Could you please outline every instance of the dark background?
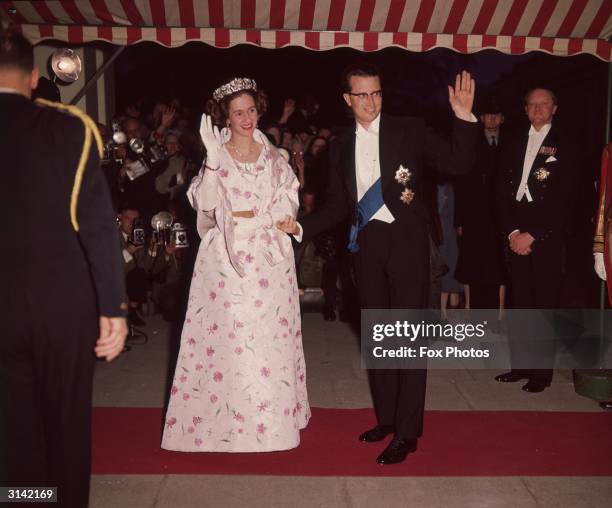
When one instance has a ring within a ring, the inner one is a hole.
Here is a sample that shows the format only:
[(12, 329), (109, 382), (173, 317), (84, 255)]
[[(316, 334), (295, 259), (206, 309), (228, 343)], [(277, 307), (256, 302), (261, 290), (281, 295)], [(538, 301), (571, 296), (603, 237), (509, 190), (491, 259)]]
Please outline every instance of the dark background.
[(501, 104), (509, 124), (517, 124), (525, 119), (522, 102), (525, 91), (534, 86), (548, 86), (558, 94), (560, 105), (557, 120), (575, 128), (589, 150), (599, 151), (604, 142), (607, 89), (607, 64), (592, 56), (554, 57), (540, 52), (511, 56), (490, 49), (469, 56), (445, 49), (437, 49), (422, 53), (413, 53), (397, 48), (390, 48), (374, 53), (364, 53), (346, 48), (317, 52), (301, 48), (264, 49), (248, 45), (219, 49), (200, 43), (191, 43), (179, 48), (166, 48), (154, 43), (141, 43), (126, 48), (117, 60), (115, 69), (118, 112), (137, 99), (163, 100), (178, 97), (198, 115), (214, 89), (225, 81), (237, 76), (253, 77), (272, 99), (270, 118), (280, 113), (283, 99), (311, 93), (320, 99), (323, 123), (335, 125), (347, 118), (340, 96), (339, 77), (344, 66), (357, 58), (375, 61), (384, 71), (385, 109), (398, 114), (413, 114), (424, 118), (430, 123), (441, 127), (450, 116), (446, 86), (453, 82), (455, 74), (462, 69), (468, 69), (477, 81), (477, 103), (483, 96), (493, 93)]

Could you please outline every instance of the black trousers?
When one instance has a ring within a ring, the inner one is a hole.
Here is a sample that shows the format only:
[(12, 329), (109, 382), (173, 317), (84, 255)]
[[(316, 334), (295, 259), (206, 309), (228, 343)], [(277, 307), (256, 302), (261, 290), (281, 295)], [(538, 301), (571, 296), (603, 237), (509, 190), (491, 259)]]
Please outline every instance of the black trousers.
[[(528, 309), (541, 310), (558, 308), (562, 282), (562, 242), (553, 239), (549, 241), (534, 242), (531, 254), (524, 256), (511, 253), (510, 266), (512, 308), (517, 309)], [(554, 341), (554, 325), (543, 315), (539, 315), (529, 314), (529, 320), (518, 319), (516, 315), (509, 321), (509, 333), (513, 370), (521, 371), (531, 379), (539, 379), (550, 382), (552, 378), (555, 352)], [(526, 368), (514, 368), (514, 365), (519, 365)], [(528, 365), (529, 361), (534, 365)]]
[(470, 284), (470, 306), (474, 309), (495, 309), (499, 308), (500, 301), (499, 296), (499, 284), (486, 284), (478, 283), (476, 284)]
[(339, 258), (337, 254), (335, 254), (324, 261), (322, 269), (321, 280), (321, 286), (323, 290), (325, 299), (325, 310), (335, 310), (337, 299), (338, 290), (337, 289), (337, 280), (339, 272)]
[(144, 269), (139, 267), (136, 267), (126, 273), (126, 290), (129, 301), (132, 302), (145, 303), (147, 298), (147, 293), (150, 287), (150, 282), (149, 277)]
[[(355, 255), (355, 270), (361, 309), (419, 309), (427, 305), (429, 288), (429, 239), (424, 223), (400, 224), (396, 221), (390, 224), (373, 219), (360, 233), (358, 240), (360, 250)], [(370, 385), (378, 424), (394, 426), (396, 438), (415, 439), (422, 435), (426, 387), (426, 369), (378, 369), (369, 371)]]
[[(84, 273), (83, 284), (79, 285), (69, 278), (55, 284), (43, 284), (44, 290), (33, 291), (23, 288), (2, 299), (3, 322), (8, 326), (0, 342), (0, 469), (1, 475), (0, 482), (5, 486), (58, 487), (58, 506), (75, 507), (87, 507), (89, 495), (90, 459), (91, 398), (94, 361), (93, 347), (98, 333), (95, 299), (88, 276)], [(73, 276), (79, 280), (79, 275), (75, 269)]]

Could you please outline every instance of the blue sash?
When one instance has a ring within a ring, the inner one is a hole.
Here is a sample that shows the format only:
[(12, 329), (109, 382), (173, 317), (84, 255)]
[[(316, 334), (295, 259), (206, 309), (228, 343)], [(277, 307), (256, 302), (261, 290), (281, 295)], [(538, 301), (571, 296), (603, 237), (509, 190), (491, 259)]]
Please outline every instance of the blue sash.
[(357, 210), (357, 222), (350, 227), (348, 250), (352, 253), (359, 252), (359, 247), (357, 241), (359, 231), (365, 227), (370, 220), (375, 214), (384, 204), (382, 192), (381, 179), (379, 178), (367, 191), (362, 197), (358, 203)]

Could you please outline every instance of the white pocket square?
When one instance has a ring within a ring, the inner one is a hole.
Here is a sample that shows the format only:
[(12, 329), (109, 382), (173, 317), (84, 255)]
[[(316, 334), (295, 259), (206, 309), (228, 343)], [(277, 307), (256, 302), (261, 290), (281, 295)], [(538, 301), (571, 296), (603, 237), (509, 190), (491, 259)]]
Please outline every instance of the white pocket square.
[(547, 163), (557, 161), (557, 159), (553, 156), (549, 156), (546, 160), (545, 162)]

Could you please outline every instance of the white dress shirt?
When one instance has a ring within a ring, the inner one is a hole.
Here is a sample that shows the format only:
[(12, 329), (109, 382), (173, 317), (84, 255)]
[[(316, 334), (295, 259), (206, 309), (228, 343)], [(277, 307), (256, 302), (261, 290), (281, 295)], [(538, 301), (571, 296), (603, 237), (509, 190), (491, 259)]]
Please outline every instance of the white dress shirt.
[(485, 136), (490, 147), (491, 146), (497, 146), (499, 142), (499, 131), (494, 132), (494, 133), (487, 130), (485, 130)]
[(529, 132), (529, 137), (524, 158), (523, 169), (521, 181), (516, 194), (516, 200), (520, 202), (525, 196), (529, 202), (534, 201), (529, 191), (527, 183), (532, 166), (544, 139), (550, 130), (551, 126), (550, 123), (545, 125), (538, 131), (531, 125)]
[[(126, 248), (123, 248), (122, 251), (123, 258), (126, 264), (133, 260), (133, 257)], [(121, 232), (124, 241), (127, 246), (129, 235), (124, 232), (122, 229)]]
[[(357, 201), (359, 201), (371, 186), (381, 176), (379, 154), (379, 137), (380, 113), (366, 129), (356, 122), (355, 162), (357, 191)], [(375, 219), (390, 223), (395, 220), (393, 216), (384, 203), (381, 207), (374, 215), (371, 220)], [(302, 240), (303, 232), (301, 225), (298, 223), (299, 232), (293, 236), (299, 243)]]
[[(379, 139), (380, 113), (372, 122), (367, 129), (357, 122), (356, 133), (355, 155), (357, 194), (357, 201), (359, 201), (367, 191), (381, 176), (379, 152)], [(390, 223), (394, 221), (394, 218), (387, 206), (384, 203), (373, 216), (371, 220), (375, 219)]]

